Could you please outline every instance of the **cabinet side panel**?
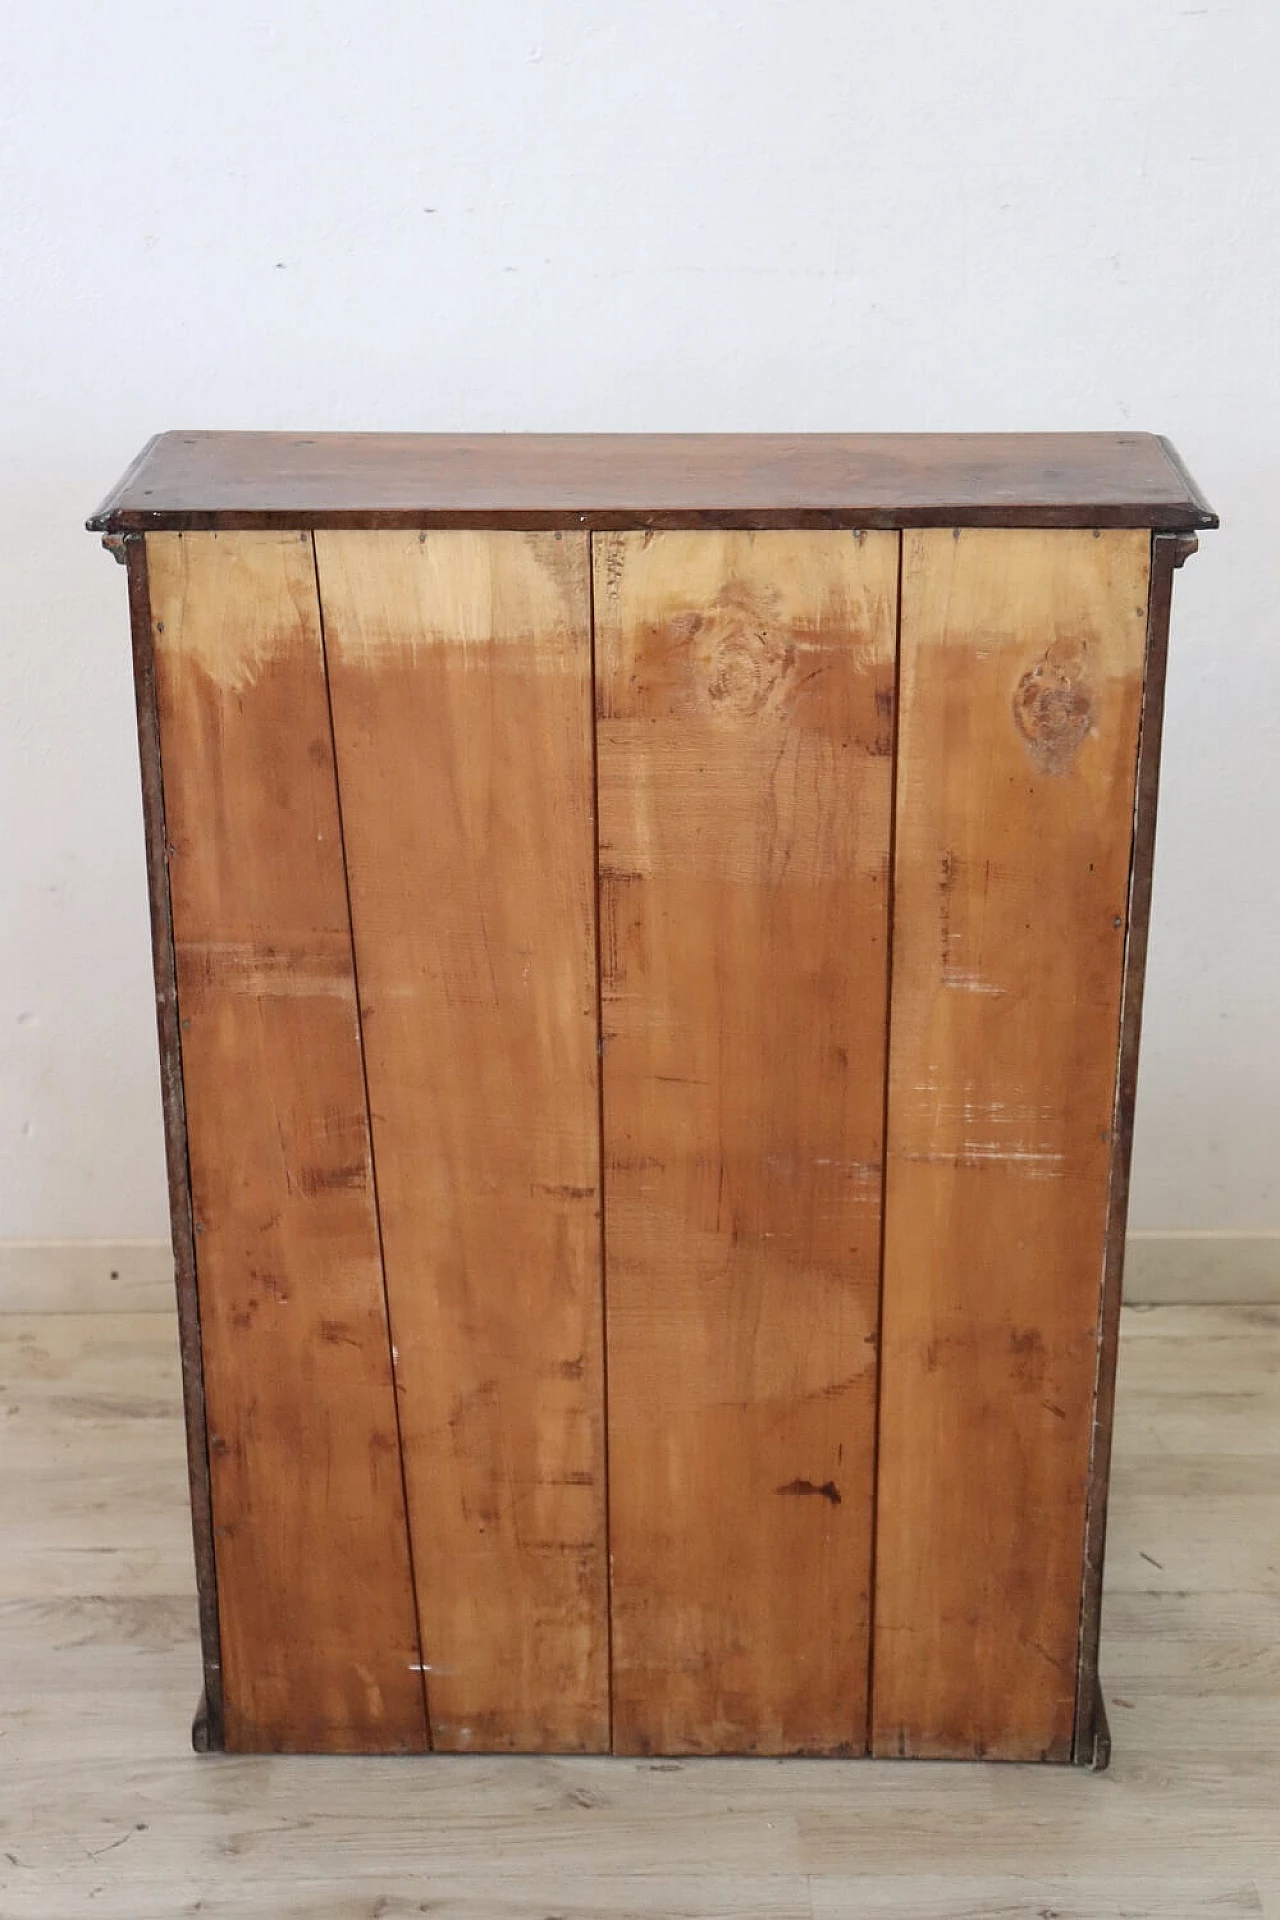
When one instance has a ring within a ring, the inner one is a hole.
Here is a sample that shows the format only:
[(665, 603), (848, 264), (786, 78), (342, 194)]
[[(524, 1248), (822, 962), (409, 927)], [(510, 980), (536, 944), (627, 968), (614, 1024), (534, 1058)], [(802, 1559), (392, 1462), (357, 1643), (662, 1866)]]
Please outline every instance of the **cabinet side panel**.
[(1137, 1072), (1151, 895), (1173, 572), (1198, 546), (1193, 535), (1156, 534), (1152, 540), (1141, 724), (1139, 738), (1118, 1077), (1113, 1131), (1106, 1256), (1100, 1316), (1098, 1370), (1085, 1542), (1085, 1562), (1074, 1757), (1079, 1764), (1106, 1765), (1111, 1749), (1097, 1674), (1103, 1568)]
[(322, 532), (316, 536), (410, 1510), (434, 1745), (459, 1750), (605, 1751), (609, 1744), (606, 1489), (601, 1293), (594, 820), (589, 576), (585, 534)]
[(1149, 566), (1147, 532), (929, 530), (904, 535), (874, 1656), (873, 1747), (878, 1754), (1061, 1760), (1071, 1758), (1083, 1562), (1083, 1533), (1105, 1240)]
[(201, 1338), (195, 1276), (194, 1244), (165, 826), (150, 596), (145, 539), (137, 534), (125, 542), (156, 1004), (168, 1190), (179, 1336), (194, 1557), (197, 1580), (204, 1688), (192, 1727), (193, 1743), (199, 1751), (218, 1750), (223, 1744), (221, 1664)]
[(622, 1752), (852, 1753), (865, 1748), (886, 980), (886, 948), (898, 542), (895, 534), (701, 531), (596, 535), (595, 558), (615, 1745)]
[(426, 1729), (375, 1209), (332, 752), (310, 537), (295, 533), (153, 534), (147, 541), (207, 1411), (228, 1748), (243, 1750), (394, 1750), (424, 1746)]

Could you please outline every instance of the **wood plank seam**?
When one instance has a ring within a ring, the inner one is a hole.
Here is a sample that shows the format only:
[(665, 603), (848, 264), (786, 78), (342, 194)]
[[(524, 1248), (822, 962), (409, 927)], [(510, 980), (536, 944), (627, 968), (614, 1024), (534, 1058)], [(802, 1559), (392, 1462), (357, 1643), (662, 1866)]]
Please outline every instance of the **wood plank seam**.
[(605, 1126), (603, 990), (601, 928), (597, 647), (595, 596), (595, 535), (587, 533), (588, 630), (590, 647), (590, 691), (593, 875), (594, 900), (597, 1091), (599, 1134), (599, 1163), (598, 1184), (601, 1312), (600, 1317), (602, 1404), (602, 1456), (604, 1476), (604, 1518), (608, 1748), (614, 1750), (613, 1570), (611, 1539), (611, 1480), (609, 1464), (608, 1276), (606, 1210), (607, 1155)]
[(427, 1750), (433, 1745), (418, 1583), (415, 1568), (412, 1515), (409, 1503), (401, 1416), (398, 1360), (386, 1274), (376, 1149), (368, 1080), (358, 962), (347, 857), (340, 765), (334, 723), (324, 608), (314, 530), (310, 535), (326, 705), (332, 750), (339, 847), (348, 925), (356, 1021), (356, 1033), (368, 1144), (371, 1192), (388, 1343), (397, 1449), (405, 1523), (408, 1563), (418, 1647), (418, 1668)]
[(198, 1751), (220, 1750), (224, 1744), (221, 1645), (199, 1297), (195, 1274), (194, 1210), (186, 1129), (186, 1101), (169, 874), (162, 752), (146, 542), (141, 535), (127, 536), (125, 553), (133, 651), (141, 783), (146, 838), (160, 1072), (194, 1556), (198, 1575), (198, 1607), (204, 1687), (192, 1726), (192, 1742)]
[(900, 706), (903, 585), (903, 534), (898, 532), (894, 651), (893, 708), (889, 779), (890, 785), (887, 870), (884, 998), (885, 1016), (881, 1158), (879, 1261), (876, 1315), (876, 1374), (871, 1466), (870, 1548), (868, 1576), (868, 1624), (865, 1752), (871, 1754), (874, 1720), (876, 1603), (881, 1407), (883, 1375), (883, 1330), (888, 1159), (887, 1146), (892, 1027), (896, 833), (898, 807), (897, 772)]

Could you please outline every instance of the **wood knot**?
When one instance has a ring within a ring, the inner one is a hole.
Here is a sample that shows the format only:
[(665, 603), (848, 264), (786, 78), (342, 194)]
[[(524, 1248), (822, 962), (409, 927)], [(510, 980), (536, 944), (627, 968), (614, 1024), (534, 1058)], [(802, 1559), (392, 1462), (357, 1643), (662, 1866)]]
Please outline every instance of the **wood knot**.
[(1050, 775), (1066, 774), (1073, 765), (1094, 723), (1095, 698), (1085, 679), (1087, 643), (1074, 637), (1055, 640), (1036, 664), (1020, 677), (1012, 702), (1014, 722), (1033, 763)]
[(746, 716), (758, 715), (774, 702), (792, 673), (797, 651), (789, 630), (779, 621), (777, 591), (769, 587), (730, 579), (701, 617), (686, 623), (684, 635), (698, 663), (700, 686), (712, 708)]

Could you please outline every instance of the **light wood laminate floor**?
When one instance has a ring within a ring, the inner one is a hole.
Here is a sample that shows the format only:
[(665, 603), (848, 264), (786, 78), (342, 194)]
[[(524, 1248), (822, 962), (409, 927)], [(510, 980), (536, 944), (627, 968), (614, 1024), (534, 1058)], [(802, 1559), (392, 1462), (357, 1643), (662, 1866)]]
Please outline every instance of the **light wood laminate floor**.
[(729, 1919), (1085, 1920), (1085, 1916), (1280, 1916), (1280, 1307), (1167, 1306), (1125, 1309), (1102, 1662), (1116, 1754), (1110, 1772), (907, 1763), (437, 1758), (351, 1760), (194, 1757), (187, 1733), (199, 1683), (173, 1319), (165, 1313), (0, 1315), (0, 1917), (159, 1920), (190, 1914), (295, 1920), (431, 1914), (449, 1920)]

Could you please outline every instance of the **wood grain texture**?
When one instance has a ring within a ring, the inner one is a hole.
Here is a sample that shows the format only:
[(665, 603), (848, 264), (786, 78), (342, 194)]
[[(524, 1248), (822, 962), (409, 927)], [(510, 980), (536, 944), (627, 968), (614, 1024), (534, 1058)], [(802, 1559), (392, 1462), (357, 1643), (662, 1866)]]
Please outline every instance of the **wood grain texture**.
[(238, 1749), (399, 1749), (424, 1745), (425, 1716), (370, 1161), (351, 950), (311, 540), (306, 535), (257, 533), (149, 536), (148, 555), (214, 1513), (227, 1746)]
[(607, 1750), (609, 1737), (590, 628), (587, 536), (466, 532), (318, 534), (317, 543), (390, 1304), (434, 1745), (457, 1749)]
[(701, 533), (595, 536), (615, 1741), (618, 1751), (856, 1752), (865, 1744), (865, 1720), (897, 540), (884, 534)]
[(1151, 526), (1175, 530), (1216, 525), (1216, 518), (1167, 441), (1147, 433), (989, 434), (329, 434), (172, 432), (151, 441), (88, 523), (101, 530), (207, 526), (468, 526), (628, 528), (638, 526), (881, 527), (932, 524)]
[(874, 1657), (873, 1750), (883, 1754), (1067, 1759), (1071, 1754), (1081, 1599), (1084, 1512), (1107, 1209), (1150, 549), (1147, 533), (932, 531), (904, 535)]

